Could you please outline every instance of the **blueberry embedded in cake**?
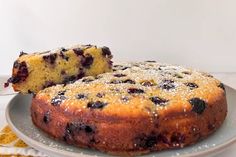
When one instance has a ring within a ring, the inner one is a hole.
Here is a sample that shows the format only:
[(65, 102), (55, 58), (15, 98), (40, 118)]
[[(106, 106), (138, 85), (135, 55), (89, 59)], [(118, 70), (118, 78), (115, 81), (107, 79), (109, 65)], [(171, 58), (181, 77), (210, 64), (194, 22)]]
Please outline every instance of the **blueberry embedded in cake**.
[(49, 51), (39, 53), (35, 53), (29, 54), (21, 51), (19, 58), (14, 62), (12, 73), (12, 77), (8, 79), (7, 83), (4, 84), (6, 88), (11, 82), (15, 91), (18, 91), (22, 93), (26, 93), (29, 91), (36, 93), (44, 88), (52, 86), (56, 84), (64, 84), (71, 83), (85, 76), (95, 76), (102, 73), (112, 71), (112, 64), (111, 60), (112, 56), (110, 49), (107, 47), (99, 47), (91, 45), (77, 45), (72, 47), (64, 48), (64, 47)]
[[(105, 152), (117, 155), (124, 155), (132, 156), (166, 149), (179, 148), (196, 143), (200, 139), (206, 138), (221, 126), (227, 113), (227, 106), (225, 89), (223, 84), (213, 77), (210, 77), (205, 73), (183, 67), (164, 64), (152, 61), (145, 62), (125, 63), (113, 66), (113, 72), (102, 73), (97, 76), (87, 76), (81, 79), (72, 81), (68, 84), (53, 86), (45, 89), (37, 93), (33, 99), (31, 109), (34, 124), (55, 138), (80, 147), (87, 147), (96, 149)], [(93, 64), (90, 58), (87, 63), (83, 63), (88, 69)], [(109, 56), (110, 54), (106, 47), (102, 56)], [(76, 52), (76, 56), (80, 56), (84, 54), (79, 48)], [(61, 127), (56, 126), (59, 122)]]

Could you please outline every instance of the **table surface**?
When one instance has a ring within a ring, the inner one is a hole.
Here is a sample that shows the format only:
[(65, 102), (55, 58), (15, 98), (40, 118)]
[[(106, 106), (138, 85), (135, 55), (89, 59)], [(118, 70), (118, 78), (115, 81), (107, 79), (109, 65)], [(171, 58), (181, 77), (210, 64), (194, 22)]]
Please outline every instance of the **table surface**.
[[(8, 103), (14, 96), (14, 94), (12, 95), (1, 95), (3, 94), (7, 94), (5, 93), (11, 91), (11, 89), (7, 89), (8, 91), (5, 89), (3, 89), (2, 84), (6, 79), (8, 77), (4, 76), (0, 76), (0, 85), (1, 83), (0, 92), (0, 128), (4, 127), (7, 123), (6, 124), (5, 114), (5, 110)], [(225, 84), (235, 89), (236, 89), (236, 72), (234, 73), (212, 73), (212, 75), (213, 75), (220, 80)], [(226, 150), (219, 154), (213, 157), (222, 157), (220, 156), (229, 157), (236, 156), (236, 143), (230, 147)]]

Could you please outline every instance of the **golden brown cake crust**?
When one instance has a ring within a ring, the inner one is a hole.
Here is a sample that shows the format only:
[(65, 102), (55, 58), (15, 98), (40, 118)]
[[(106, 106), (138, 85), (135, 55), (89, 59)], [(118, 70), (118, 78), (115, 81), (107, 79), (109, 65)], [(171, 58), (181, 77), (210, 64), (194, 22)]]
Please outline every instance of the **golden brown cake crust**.
[[(60, 86), (51, 87), (44, 90), (36, 95), (32, 102), (31, 111), (32, 119), (35, 125), (53, 137), (78, 146), (93, 148), (105, 152), (117, 155), (124, 155), (131, 156), (165, 149), (182, 147), (193, 144), (200, 140), (205, 138), (222, 125), (227, 113), (227, 103), (223, 84), (209, 75), (204, 73), (180, 67), (174, 70), (167, 70), (172, 66), (166, 65), (167, 69), (153, 73), (149, 73), (147, 68), (153, 67), (152, 69), (163, 67), (163, 65), (158, 63), (151, 63), (147, 62), (142, 65), (135, 72), (134, 64), (123, 65), (111, 73), (99, 75), (98, 80), (87, 83), (80, 80), (70, 85), (64, 87)], [(133, 81), (120, 82), (114, 85), (109, 84), (112, 79), (120, 80), (121, 76)], [(162, 79), (172, 79), (164, 87), (162, 84)], [(149, 83), (143, 84), (143, 80), (149, 78)], [(177, 79), (171, 75), (178, 73)], [(162, 77), (163, 72), (168, 72), (172, 74), (166, 74)], [(135, 73), (141, 76), (140, 78), (135, 77)], [(88, 95), (82, 96), (82, 92)], [(122, 101), (117, 100), (122, 97)], [(124, 67), (130, 67), (125, 70)], [(144, 77), (142, 73), (147, 74)], [(100, 94), (97, 97), (98, 90)], [(182, 73), (183, 77), (179, 78)], [(101, 103), (93, 103), (98, 101)]]

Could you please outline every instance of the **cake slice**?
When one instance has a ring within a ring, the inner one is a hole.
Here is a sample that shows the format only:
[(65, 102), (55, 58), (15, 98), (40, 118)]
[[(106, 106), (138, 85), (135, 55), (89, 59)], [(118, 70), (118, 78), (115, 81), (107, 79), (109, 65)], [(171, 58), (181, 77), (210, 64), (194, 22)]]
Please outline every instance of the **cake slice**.
[(37, 93), (38, 91), (50, 86), (57, 84), (65, 84), (69, 82), (72, 82), (85, 76), (95, 76), (102, 73), (111, 71), (112, 66), (112, 62), (111, 60), (112, 56), (110, 51), (108, 47), (99, 47), (91, 45), (76, 45), (76, 46), (65, 48), (64, 47), (57, 49), (49, 51), (29, 54), (21, 52), (19, 57), (14, 63), (12, 73), (12, 77), (8, 79), (8, 80), (5, 86), (8, 86), (11, 82), (15, 91), (18, 91), (22, 93)]

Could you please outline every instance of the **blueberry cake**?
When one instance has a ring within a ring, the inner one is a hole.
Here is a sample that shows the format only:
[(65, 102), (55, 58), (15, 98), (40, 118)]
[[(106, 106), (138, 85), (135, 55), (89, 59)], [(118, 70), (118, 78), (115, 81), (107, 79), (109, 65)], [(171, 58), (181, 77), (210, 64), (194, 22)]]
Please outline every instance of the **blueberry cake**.
[(67, 48), (60, 48), (55, 50), (39, 53), (27, 54), (21, 51), (19, 58), (14, 62), (12, 76), (6, 84), (6, 86), (11, 82), (15, 91), (19, 91), (23, 93), (33, 92), (35, 93), (44, 88), (60, 83), (66, 83), (72, 81), (72, 82), (85, 76), (95, 76), (98, 74), (106, 72), (111, 71), (111, 60), (112, 56), (110, 51), (108, 47), (98, 47), (90, 45), (78, 45)]
[(206, 73), (195, 70), (182, 67), (165, 64), (161, 64), (154, 61), (148, 61), (144, 62), (126, 63), (113, 66), (113, 71), (95, 76), (97, 77), (90, 76), (80, 79), (73, 83), (65, 85), (58, 85), (44, 89), (35, 95), (32, 102), (31, 111), (32, 120), (35, 125), (50, 135), (55, 138), (80, 147), (91, 148), (116, 155), (123, 155), (132, 156), (165, 149), (178, 148), (193, 144), (200, 140), (205, 138), (222, 125), (227, 113), (227, 106), (225, 89), (223, 84), (212, 76)]

